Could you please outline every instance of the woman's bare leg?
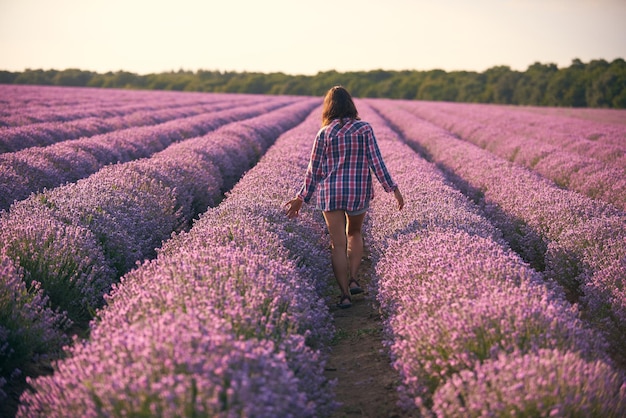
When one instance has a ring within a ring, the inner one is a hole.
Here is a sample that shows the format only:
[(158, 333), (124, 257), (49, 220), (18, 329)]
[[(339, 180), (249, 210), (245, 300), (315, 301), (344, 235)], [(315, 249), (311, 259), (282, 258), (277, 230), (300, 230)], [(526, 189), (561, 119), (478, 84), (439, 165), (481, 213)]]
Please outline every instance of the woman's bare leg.
[(360, 267), (363, 254), (363, 246), (362, 227), (366, 213), (354, 216), (347, 216), (347, 225), (346, 229), (347, 237), (347, 255), (349, 262), (350, 277), (355, 280), (357, 280), (357, 274)]
[(349, 282), (348, 269), (347, 245), (346, 230), (346, 216), (343, 210), (337, 210), (335, 211), (327, 211), (323, 212), (330, 236), (332, 249), (331, 254), (332, 265), (334, 274), (341, 291), (342, 295), (350, 295), (348, 286)]

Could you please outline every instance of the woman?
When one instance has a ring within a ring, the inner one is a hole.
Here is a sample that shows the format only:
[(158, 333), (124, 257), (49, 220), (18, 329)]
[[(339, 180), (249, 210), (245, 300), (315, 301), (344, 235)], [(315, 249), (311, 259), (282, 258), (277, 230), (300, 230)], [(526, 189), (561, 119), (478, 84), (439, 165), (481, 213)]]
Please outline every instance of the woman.
[(364, 292), (356, 278), (363, 254), (363, 240), (361, 230), (370, 200), (374, 197), (371, 172), (373, 172), (386, 192), (394, 192), (399, 211), (404, 207), (403, 197), (397, 185), (392, 179), (384, 163), (371, 126), (360, 119), (352, 98), (346, 89), (340, 86), (335, 86), (328, 91), (324, 100), (322, 114), (322, 126), (315, 139), (304, 182), (296, 196), (285, 204), (287, 217), (296, 218), (304, 202), (309, 203), (318, 185), (317, 208), (322, 210), (328, 229), (332, 245), (331, 259), (334, 274), (341, 291), (338, 307), (348, 309), (351, 305), (351, 295)]

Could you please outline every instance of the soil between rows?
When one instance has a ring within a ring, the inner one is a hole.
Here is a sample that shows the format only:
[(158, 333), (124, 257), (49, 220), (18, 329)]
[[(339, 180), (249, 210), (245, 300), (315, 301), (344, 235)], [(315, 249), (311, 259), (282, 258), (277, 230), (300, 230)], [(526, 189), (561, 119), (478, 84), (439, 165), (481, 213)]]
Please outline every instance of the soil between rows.
[(342, 404), (332, 416), (333, 418), (350, 417), (402, 418), (411, 416), (397, 406), (398, 396), (397, 390), (399, 376), (392, 368), (389, 355), (383, 344), (383, 325), (374, 296), (367, 291), (370, 281), (371, 262), (364, 257), (359, 274), (359, 282), (366, 292), (362, 294), (352, 296), (352, 307), (347, 309), (331, 308), (335, 323), (336, 333), (327, 362), (325, 374), (328, 379), (338, 379), (335, 391), (336, 400)]

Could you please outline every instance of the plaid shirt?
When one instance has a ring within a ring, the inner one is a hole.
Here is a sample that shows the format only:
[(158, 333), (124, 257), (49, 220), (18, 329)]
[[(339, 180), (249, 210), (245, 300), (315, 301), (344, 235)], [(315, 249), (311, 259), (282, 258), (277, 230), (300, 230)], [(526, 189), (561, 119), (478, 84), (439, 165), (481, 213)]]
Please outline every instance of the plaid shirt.
[(350, 119), (341, 124), (337, 118), (319, 131), (315, 139), (304, 182), (297, 195), (308, 203), (319, 185), (316, 207), (324, 211), (339, 210), (353, 211), (362, 209), (368, 201), (374, 197), (371, 172), (374, 173), (386, 192), (394, 191), (397, 185), (392, 179), (384, 163), (372, 129), (369, 123), (363, 121)]

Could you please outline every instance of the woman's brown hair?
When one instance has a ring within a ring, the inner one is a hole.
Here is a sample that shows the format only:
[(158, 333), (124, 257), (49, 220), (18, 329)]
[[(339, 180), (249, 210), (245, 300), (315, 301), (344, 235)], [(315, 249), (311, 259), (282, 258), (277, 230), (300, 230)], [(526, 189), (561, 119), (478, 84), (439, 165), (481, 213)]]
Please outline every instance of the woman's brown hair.
[(345, 88), (341, 86), (333, 86), (327, 93), (324, 99), (322, 114), (322, 126), (328, 125), (332, 120), (337, 119), (349, 118), (352, 119), (359, 119), (358, 112), (351, 96)]

